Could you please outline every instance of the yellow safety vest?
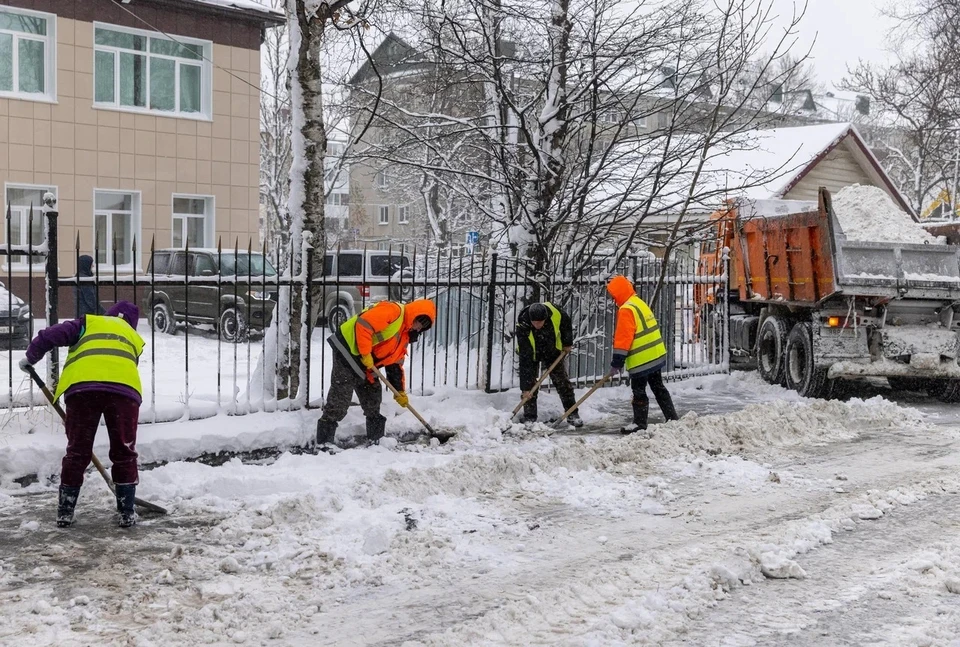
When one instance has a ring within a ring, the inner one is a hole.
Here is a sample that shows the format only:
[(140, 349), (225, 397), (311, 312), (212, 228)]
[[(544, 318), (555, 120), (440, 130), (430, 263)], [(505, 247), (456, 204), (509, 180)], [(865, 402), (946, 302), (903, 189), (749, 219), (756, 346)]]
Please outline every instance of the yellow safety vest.
[[(356, 326), (361, 325), (373, 331), (372, 326), (365, 320), (360, 318), (360, 315), (355, 315), (341, 325), (340, 331), (347, 344), (348, 349), (352, 355), (360, 355), (356, 340)], [(373, 345), (375, 346), (383, 342), (396, 336), (400, 332), (404, 319), (404, 304), (397, 304), (400, 309), (400, 314), (396, 319), (390, 322), (384, 330), (373, 333)], [(370, 306), (363, 311), (364, 312), (375, 306)]]
[(54, 398), (59, 398), (67, 389), (78, 383), (91, 382), (116, 383), (131, 387), (142, 394), (142, 390), (137, 361), (145, 345), (144, 340), (120, 317), (87, 315), (85, 329), (77, 343), (70, 347)]
[(633, 294), (620, 308), (628, 308), (634, 315), (636, 323), (636, 332), (625, 362), (625, 369), (630, 373), (639, 373), (653, 368), (664, 363), (667, 352), (655, 316), (647, 304), (637, 296)]
[[(550, 312), (550, 320), (553, 326), (555, 334), (555, 346), (558, 351), (562, 351), (563, 348), (561, 340), (560, 328), (561, 316), (560, 310), (547, 301), (542, 304), (547, 307)], [(529, 334), (529, 340), (533, 350), (534, 358), (538, 358), (533, 329)]]

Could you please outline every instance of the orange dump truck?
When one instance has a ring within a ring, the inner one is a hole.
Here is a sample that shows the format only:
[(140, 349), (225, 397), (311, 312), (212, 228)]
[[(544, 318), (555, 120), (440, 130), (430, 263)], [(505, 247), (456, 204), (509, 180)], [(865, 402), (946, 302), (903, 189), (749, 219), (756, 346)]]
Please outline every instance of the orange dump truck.
[[(821, 187), (818, 203), (771, 201), (732, 203), (728, 209), (714, 213), (710, 238), (701, 247), (700, 272), (713, 274), (722, 267), (722, 249), (729, 249), (731, 274), (729, 300), (729, 349), (732, 360), (754, 360), (761, 376), (768, 382), (783, 384), (808, 397), (828, 397), (837, 378), (886, 377), (895, 390), (925, 390), (946, 401), (960, 401), (960, 367), (957, 360), (960, 349), (960, 246), (888, 243), (847, 239), (833, 211), (829, 192)], [(722, 296), (702, 290), (696, 294), (702, 322), (717, 312)]]

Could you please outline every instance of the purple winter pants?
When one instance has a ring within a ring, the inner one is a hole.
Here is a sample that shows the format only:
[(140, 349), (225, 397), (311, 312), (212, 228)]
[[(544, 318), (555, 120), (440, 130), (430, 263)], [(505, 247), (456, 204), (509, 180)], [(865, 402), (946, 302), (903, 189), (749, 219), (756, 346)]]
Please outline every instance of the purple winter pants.
[(92, 459), (94, 441), (101, 417), (105, 419), (110, 442), (109, 458), (112, 463), (112, 479), (117, 484), (138, 484), (137, 453), (135, 449), (139, 410), (139, 404), (133, 399), (111, 392), (86, 390), (66, 397), (66, 432), (68, 441), (65, 455), (62, 461), (61, 484), (68, 486), (78, 487), (82, 485), (85, 471)]

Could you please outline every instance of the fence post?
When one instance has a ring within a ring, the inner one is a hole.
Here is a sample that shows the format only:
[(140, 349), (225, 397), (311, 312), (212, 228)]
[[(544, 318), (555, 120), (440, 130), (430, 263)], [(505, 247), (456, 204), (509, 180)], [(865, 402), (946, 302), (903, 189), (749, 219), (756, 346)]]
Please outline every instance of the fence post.
[(721, 283), (723, 290), (723, 336), (721, 347), (722, 356), (721, 361), (725, 373), (730, 373), (730, 311), (729, 304), (730, 282), (730, 271), (731, 267), (730, 258), (730, 251), (728, 247), (724, 247), (722, 254), (724, 271), (724, 277)]
[(306, 329), (305, 349), (301, 347), (301, 361), (305, 361), (304, 381), (301, 386), (304, 390), (304, 409), (310, 409), (311, 354), (312, 350), (312, 336), (314, 320), (312, 310), (312, 282), (314, 262), (314, 252), (313, 245), (305, 246), (304, 253), (306, 257), (302, 265), (305, 269), (305, 321), (301, 322)]
[(495, 251), (491, 257), (491, 274), (488, 286), (487, 340), (486, 357), (486, 393), (492, 393), (492, 370), (494, 327), (497, 263), (498, 255)]
[[(59, 287), (57, 230), (58, 212), (56, 208), (56, 199), (50, 192), (43, 195), (44, 202), (42, 210), (46, 217), (46, 236), (47, 252), (45, 272), (46, 276), (47, 290), (46, 318), (48, 327), (58, 324), (58, 301)], [(59, 348), (54, 348), (49, 355), (48, 370), (46, 380), (51, 390), (55, 390), (59, 379)]]

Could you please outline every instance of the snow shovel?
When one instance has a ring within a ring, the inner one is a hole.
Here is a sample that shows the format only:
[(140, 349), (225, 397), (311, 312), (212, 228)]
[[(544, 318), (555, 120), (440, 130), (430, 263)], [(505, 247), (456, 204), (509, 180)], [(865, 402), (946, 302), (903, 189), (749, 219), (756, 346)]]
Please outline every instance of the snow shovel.
[(561, 417), (554, 421), (553, 426), (555, 427), (564, 420), (596, 391), (612, 378), (614, 374), (613, 372), (609, 372), (599, 381), (572, 406), (566, 411), (565, 411)]
[(542, 374), (529, 391), (527, 396), (522, 398), (511, 414), (511, 420), (521, 409), (533, 396), (546, 378), (559, 364), (569, 353), (569, 351), (563, 351), (553, 363)]
[[(427, 431), (430, 436), (436, 438), (443, 444), (455, 434), (438, 434), (417, 411), (408, 403), (407, 408), (421, 423)], [(395, 396), (399, 395), (397, 389), (389, 382), (378, 368), (375, 367), (371, 369), (376, 375), (387, 387)]]
[[(29, 374), (49, 402), (59, 415), (64, 424), (66, 423), (66, 415), (63, 409), (54, 398), (51, 392), (32, 366), (29, 369)], [(92, 462), (104, 480), (111, 491), (115, 493), (115, 487), (111, 479), (106, 472), (104, 467), (95, 454), (92, 454)], [(139, 498), (135, 498), (135, 504), (147, 510), (160, 514), (167, 514), (167, 509), (145, 501)]]

